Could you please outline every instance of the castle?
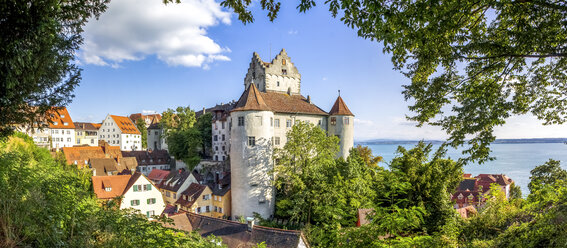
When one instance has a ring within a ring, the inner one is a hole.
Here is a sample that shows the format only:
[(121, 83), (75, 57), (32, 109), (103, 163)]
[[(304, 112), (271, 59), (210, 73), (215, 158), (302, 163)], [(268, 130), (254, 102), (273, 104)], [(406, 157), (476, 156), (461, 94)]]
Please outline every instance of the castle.
[(237, 102), (219, 106), (213, 110), (213, 149), (214, 159), (222, 161), (230, 158), (232, 198), (232, 218), (242, 217), (252, 217), (254, 212), (258, 213), (264, 218), (272, 218), (275, 207), (275, 192), (272, 173), (273, 165), (272, 152), (274, 147), (282, 148), (287, 142), (286, 134), (298, 120), (315, 124), (326, 131), (330, 135), (337, 135), (340, 139), (340, 148), (338, 156), (346, 158), (353, 145), (354, 117), (340, 96), (336, 100), (331, 110), (327, 112), (313, 104), (309, 96), (305, 97), (301, 95), (301, 76), (283, 48), (280, 53), (270, 62), (264, 62), (257, 53), (254, 53), (247, 73), (244, 79), (244, 91), (240, 98)]

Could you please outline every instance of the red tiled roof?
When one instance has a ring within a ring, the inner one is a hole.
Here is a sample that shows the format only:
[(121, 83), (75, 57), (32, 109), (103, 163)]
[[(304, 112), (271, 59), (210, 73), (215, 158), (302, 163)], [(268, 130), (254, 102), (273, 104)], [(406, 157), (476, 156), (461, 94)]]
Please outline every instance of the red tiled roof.
[(354, 116), (350, 110), (348, 108), (341, 97), (339, 95), (338, 97), (332, 108), (329, 113), (331, 115), (347, 115)]
[(304, 97), (300, 95), (289, 95), (284, 93), (272, 92), (262, 92), (261, 95), (267, 105), (272, 111), (282, 113), (299, 113), (308, 114), (325, 115), (329, 114), (315, 105), (311, 103)]
[(247, 90), (243, 92), (235, 107), (232, 111), (246, 111), (250, 110), (269, 111), (271, 110), (265, 102), (261, 95), (259, 90), (256, 88), (255, 84), (251, 83)]
[(98, 129), (101, 127), (102, 123), (92, 123), (93, 126)]
[(154, 169), (149, 173), (148, 178), (149, 179), (157, 184), (160, 184), (162, 180), (163, 180), (167, 177), (170, 172), (165, 170), (155, 169)]
[(120, 116), (111, 115), (111, 116), (120, 129), (122, 133), (129, 134), (140, 134), (140, 132), (139, 131), (130, 118), (126, 117)]
[(56, 129), (74, 129), (75, 127), (71, 118), (66, 108), (64, 107), (52, 107), (51, 109), (46, 112), (47, 118), (49, 121), (49, 128)]

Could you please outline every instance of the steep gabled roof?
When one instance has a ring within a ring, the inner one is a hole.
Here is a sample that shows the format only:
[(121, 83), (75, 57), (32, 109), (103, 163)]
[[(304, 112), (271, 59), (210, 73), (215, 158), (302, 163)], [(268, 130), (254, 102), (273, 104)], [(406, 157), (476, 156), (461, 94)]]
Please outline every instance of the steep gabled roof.
[(46, 112), (47, 118), (48, 121), (49, 119), (49, 128), (56, 129), (74, 129), (75, 127), (71, 118), (66, 108), (64, 107), (52, 107), (51, 109)]
[(193, 205), (196, 200), (200, 197), (203, 192), (207, 187), (206, 185), (202, 185), (197, 183), (191, 183), (189, 187), (184, 191), (176, 202), (176, 204), (189, 208)]
[(347, 106), (343, 100), (339, 95), (338, 97), (329, 113), (331, 115), (347, 115), (354, 116)]
[(179, 170), (175, 170), (171, 171), (167, 177), (163, 180), (159, 186), (160, 189), (164, 189), (170, 191), (177, 192), (179, 189), (187, 179), (191, 176), (191, 172), (181, 169)]
[[(116, 175), (112, 176), (92, 176), (92, 183), (94, 192), (99, 199), (111, 199), (123, 195), (124, 192), (132, 176), (130, 175)], [(106, 191), (106, 188), (110, 188), (110, 191)]]
[(235, 107), (232, 111), (246, 111), (250, 110), (265, 111), (269, 111), (271, 110), (265, 102), (260, 92), (252, 82), (248, 88), (242, 95), (238, 101)]
[(120, 129), (122, 133), (127, 134), (141, 134), (130, 118), (122, 116), (120, 116), (110, 115), (112, 119), (113, 119)]

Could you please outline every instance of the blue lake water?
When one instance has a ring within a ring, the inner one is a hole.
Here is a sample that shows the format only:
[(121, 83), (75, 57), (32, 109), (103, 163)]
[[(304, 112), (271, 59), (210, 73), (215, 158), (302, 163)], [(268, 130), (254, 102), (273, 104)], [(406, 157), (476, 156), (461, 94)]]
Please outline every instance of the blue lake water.
[[(469, 164), (464, 167), (464, 172), (469, 173), (475, 176), (479, 174), (505, 174), (514, 180), (517, 185), (521, 187), (524, 198), (529, 192), (527, 186), (529, 182), (530, 172), (535, 167), (544, 163), (550, 159), (560, 160), (562, 168), (567, 169), (567, 145), (560, 143), (518, 143), (514, 144), (491, 144), (492, 151), (491, 155), (497, 159), (480, 164)], [(386, 167), (396, 155), (397, 146), (402, 146), (409, 150), (416, 144), (372, 144), (367, 146), (372, 149), (374, 156), (383, 156), (383, 161), (380, 166)], [(447, 156), (456, 159), (463, 157), (461, 150), (448, 150)], [(434, 145), (434, 149), (438, 149), (438, 145)]]

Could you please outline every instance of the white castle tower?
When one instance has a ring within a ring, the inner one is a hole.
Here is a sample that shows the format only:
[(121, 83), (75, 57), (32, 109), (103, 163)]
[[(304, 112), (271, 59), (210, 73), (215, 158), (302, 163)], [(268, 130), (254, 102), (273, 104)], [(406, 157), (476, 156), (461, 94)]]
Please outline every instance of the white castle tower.
[[(255, 84), (250, 84), (237, 103), (231, 114), (232, 121), (231, 136), (231, 149), (230, 153), (231, 161), (231, 170), (232, 212), (233, 216), (239, 216), (252, 217), (254, 212), (259, 213), (262, 217), (267, 218), (271, 217), (274, 211), (275, 205), (275, 192), (272, 184), (273, 180), (273, 175), (271, 171), (273, 170), (272, 152), (273, 120), (274, 114), (264, 101), (259, 92)], [(238, 204), (234, 204), (237, 200)]]
[(346, 159), (348, 156), (350, 151), (353, 147), (354, 139), (353, 141), (354, 129), (354, 116), (348, 108), (341, 97), (339, 95), (332, 108), (328, 115), (330, 115), (329, 120), (328, 135), (337, 135), (340, 139), (340, 146), (339, 155)]

